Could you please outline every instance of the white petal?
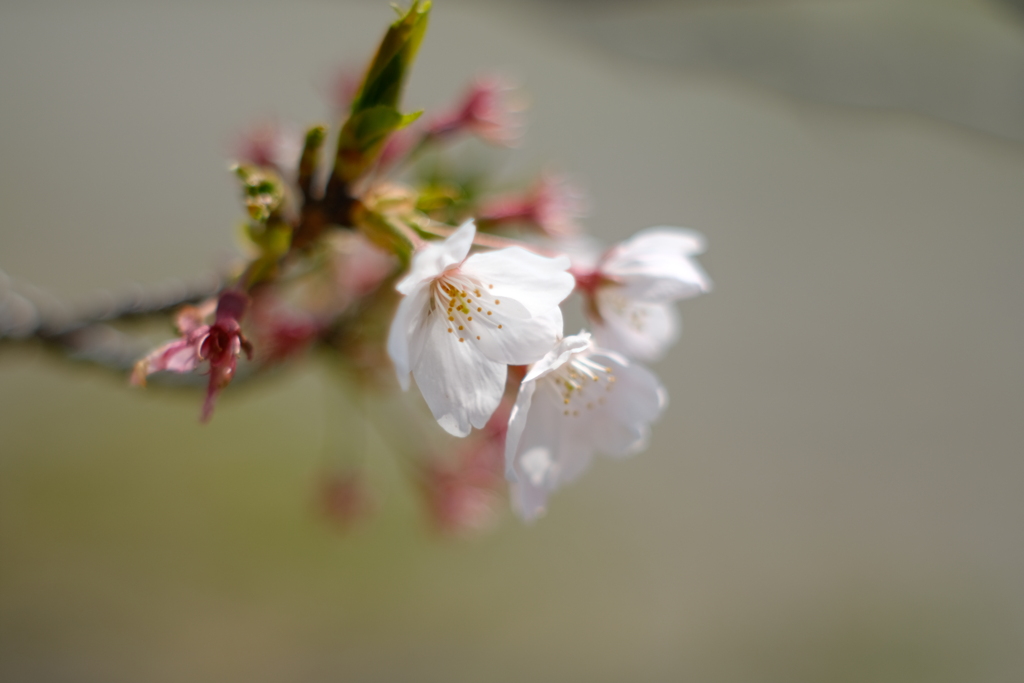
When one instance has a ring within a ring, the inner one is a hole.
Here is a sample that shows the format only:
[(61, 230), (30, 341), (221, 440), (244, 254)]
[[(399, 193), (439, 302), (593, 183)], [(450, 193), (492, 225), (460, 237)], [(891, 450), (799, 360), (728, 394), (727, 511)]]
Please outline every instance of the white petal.
[(476, 318), (468, 329), (472, 333), (471, 340), (483, 354), (492, 360), (513, 365), (523, 365), (539, 361), (556, 343), (563, 333), (563, 321), (560, 308), (556, 306), (539, 315), (524, 319), (517, 319), (503, 315), (510, 308), (504, 305), (514, 300), (502, 300), (502, 305), (492, 308), (494, 315), (486, 316), (484, 322), (477, 324)]
[(414, 255), (409, 272), (396, 286), (397, 291), (407, 295), (419, 284), (436, 277), (448, 268), (465, 260), (472, 245), (476, 230), (473, 222), (469, 220), (443, 241), (431, 243), (424, 247)]
[(641, 257), (646, 254), (655, 254), (665, 252), (672, 252), (687, 255), (695, 255), (703, 253), (706, 249), (706, 240), (702, 234), (693, 230), (669, 226), (657, 226), (640, 231), (619, 245), (618, 250), (631, 257)]
[[(568, 431), (564, 428), (569, 425), (562, 414), (561, 405), (556, 403), (557, 396), (545, 388), (532, 392), (524, 407), (510, 422), (506, 454), (514, 452), (512, 477), (515, 482), (511, 488), (514, 508), (519, 515), (529, 520), (542, 512), (546, 502), (547, 494), (558, 489), (562, 482), (565, 459), (576, 461), (586, 456), (568, 436)], [(524, 383), (523, 390), (533, 389), (535, 382)], [(522, 458), (532, 455), (526, 463)], [(517, 408), (522, 406), (517, 399)]]
[(563, 338), (539, 361), (532, 366), (523, 381), (525, 383), (543, 376), (560, 367), (566, 363), (572, 355), (585, 349), (591, 344), (591, 336), (587, 331), (582, 331), (578, 334)]
[(524, 381), (520, 386), (516, 401), (510, 414), (509, 423), (506, 435), (505, 452), (505, 476), (511, 482), (517, 481), (517, 477), (514, 466), (515, 456), (526, 423), (536, 385), (533, 381)]
[[(557, 469), (548, 481), (548, 490), (552, 492), (577, 478), (589, 466), (596, 447), (592, 433), (593, 415), (584, 411), (577, 415), (564, 415), (564, 406), (558, 395), (547, 387), (539, 387), (531, 409), (531, 417), (520, 440), (519, 452), (525, 452), (540, 445), (549, 448), (553, 451)], [(538, 384), (552, 381), (543, 378)]]
[(648, 369), (636, 363), (630, 362), (616, 354), (597, 351), (588, 357), (612, 369), (616, 380), (611, 390), (605, 392), (606, 401), (595, 410), (588, 426), (588, 437), (597, 451), (608, 456), (623, 456), (638, 452), (646, 446), (650, 424), (659, 417), (667, 404), (667, 394), (656, 376)]
[(599, 288), (596, 294), (597, 306), (601, 319), (591, 321), (594, 326), (594, 336), (598, 346), (622, 353), (629, 357), (648, 361), (657, 360), (678, 337), (679, 325), (675, 311), (670, 304), (640, 302), (626, 297), (618, 286), (610, 285)]
[(548, 492), (545, 488), (536, 486), (526, 481), (521, 481), (510, 485), (510, 498), (513, 509), (520, 518), (527, 522), (533, 522), (546, 512)]
[(467, 341), (459, 342), (458, 333), (448, 333), (448, 322), (437, 309), (427, 314), (411, 341), (412, 372), (423, 395), (434, 416), (445, 430), (456, 436), (466, 436), (473, 427), (482, 428), (496, 409), (504, 392), (507, 365), (489, 360)]
[(620, 282), (626, 295), (634, 299), (655, 302), (663, 302), (692, 297), (711, 290), (711, 281), (693, 256), (702, 252), (704, 248), (704, 238), (698, 233), (676, 228), (653, 228), (642, 232), (612, 249), (601, 264), (600, 269), (603, 274)]
[(399, 382), (403, 390), (409, 390), (409, 374), (411, 370), (410, 346), (410, 338), (414, 332), (422, 326), (422, 320), (426, 313), (429, 300), (429, 286), (425, 283), (421, 283), (418, 288), (414, 288), (410, 294), (402, 299), (392, 321), (387, 342), (387, 351), (395, 367)]
[[(572, 481), (585, 471), (596, 453), (621, 456), (636, 452), (646, 444), (650, 423), (660, 415), (665, 405), (665, 390), (651, 372), (617, 354), (587, 345), (568, 359), (574, 366), (551, 375), (565, 364), (562, 353), (568, 344), (561, 344), (544, 359), (552, 368), (537, 379), (525, 378), (510, 420), (505, 462), (511, 466), (512, 502), (517, 514), (530, 521), (544, 511), (548, 495)], [(569, 343), (574, 345), (586, 340), (584, 332)], [(571, 390), (565, 388), (570, 381), (574, 385)]]
[(522, 472), (524, 480), (536, 486), (542, 486), (555, 473), (556, 467), (550, 449), (539, 447), (533, 447), (522, 454), (519, 459), (519, 468)]
[(533, 521), (542, 515), (546, 510), (548, 494), (556, 484), (559, 469), (553, 458), (552, 449), (536, 446), (523, 453), (517, 463), (519, 478), (511, 487), (511, 500), (514, 511), (525, 521)]
[(513, 299), (520, 303), (533, 315), (543, 313), (556, 306), (571, 293), (575, 285), (575, 279), (567, 271), (570, 263), (568, 257), (546, 258), (518, 247), (513, 247), (481, 254), (476, 254), (467, 259), (460, 270), (487, 287), (484, 293), (488, 302), (505, 298)]

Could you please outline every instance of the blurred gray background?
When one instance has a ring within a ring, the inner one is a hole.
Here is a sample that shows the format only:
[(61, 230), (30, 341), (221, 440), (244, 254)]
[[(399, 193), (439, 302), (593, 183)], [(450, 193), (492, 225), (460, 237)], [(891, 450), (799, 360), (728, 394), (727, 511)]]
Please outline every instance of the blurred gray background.
[[(224, 397), (212, 425), (198, 426), (196, 395), (130, 391), (122, 379), (56, 362), (38, 351), (2, 349), (0, 356), (0, 679), (7, 681), (688, 681), (769, 683), (1023, 680), (1024, 664), (1024, 20), (1021, 3), (975, 0), (849, 0), (674, 2), (440, 0), (407, 95), (409, 109), (442, 105), (482, 68), (511, 71), (533, 100), (526, 145), (509, 158), (509, 178), (537, 171), (550, 161), (588, 187), (594, 201), (588, 227), (608, 241), (660, 223), (704, 231), (715, 293), (683, 304), (684, 338), (657, 369), (672, 399), (648, 452), (626, 462), (600, 461), (582, 481), (555, 497), (548, 517), (530, 528), (507, 516), (493, 534), (467, 542), (433, 536), (385, 446), (372, 435), (354, 442), (367, 453), (381, 503), (374, 520), (342, 537), (316, 516), (311, 500), (327, 434), (360, 429), (322, 367), (312, 363)], [(7, 2), (0, 9), (0, 268), (75, 302), (98, 290), (205, 273), (235, 251), (234, 228), (241, 214), (226, 161), (242, 129), (269, 116), (301, 124), (324, 120), (326, 86), (338, 65), (363, 63), (392, 15), (385, 2)]]

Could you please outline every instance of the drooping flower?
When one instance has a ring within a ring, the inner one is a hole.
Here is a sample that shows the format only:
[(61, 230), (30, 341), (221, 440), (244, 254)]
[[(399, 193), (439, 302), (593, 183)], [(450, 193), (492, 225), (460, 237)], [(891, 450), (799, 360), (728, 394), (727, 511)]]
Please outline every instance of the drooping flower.
[(607, 251), (593, 267), (575, 266), (573, 270), (578, 288), (587, 299), (586, 311), (594, 330), (594, 337), (601, 347), (617, 351), (633, 358), (650, 361), (657, 360), (678, 337), (679, 323), (672, 302), (711, 291), (711, 281), (693, 257), (705, 250), (704, 238), (698, 233), (680, 228), (654, 227), (643, 231)]
[(581, 333), (561, 340), (543, 359), (533, 365), (523, 380), (510, 419), (505, 451), (506, 477), (510, 480), (513, 509), (524, 519), (532, 520), (544, 513), (549, 494), (580, 476), (597, 452), (614, 457), (632, 454), (645, 448), (650, 425), (660, 414), (667, 402), (667, 395), (657, 378), (647, 369), (615, 353), (595, 347), (588, 332)]
[(404, 296), (393, 319), (388, 340), (388, 350), (403, 389), (408, 389), (410, 371), (439, 425), (454, 436), (466, 436), (473, 427), (482, 428), (501, 400), (509, 364), (529, 364), (541, 358), (562, 333), (562, 317), (558, 304), (571, 293), (574, 282), (568, 271), (568, 258), (546, 258), (516, 246), (467, 257), (477, 230), (470, 220), (444, 241), (427, 245), (414, 255), (409, 273), (395, 288)]
[(522, 130), (522, 111), (524, 107), (511, 96), (514, 87), (500, 76), (490, 75), (477, 78), (471, 85), (458, 107), (453, 111), (434, 120), (427, 128), (428, 136), (443, 137), (459, 132), (470, 133), (494, 145), (510, 147), (518, 143)]
[(245, 313), (249, 300), (248, 295), (236, 290), (227, 290), (220, 295), (216, 304), (215, 321), (211, 324), (204, 324), (204, 319), (212, 312), (212, 306), (201, 307), (185, 307), (177, 316), (177, 326), (181, 337), (158, 348), (136, 363), (131, 380), (134, 385), (143, 386), (148, 375), (158, 371), (169, 371), (179, 373), (192, 372), (203, 363), (208, 363), (209, 380), (200, 420), (206, 423), (212, 414), (217, 394), (229, 384), (235, 373), (238, 357), (243, 351), (252, 358), (252, 347), (241, 331), (239, 322)]
[(560, 240), (573, 237), (581, 231), (579, 219), (587, 212), (584, 192), (564, 177), (553, 173), (544, 173), (533, 186), (524, 193), (502, 195), (485, 202), (479, 210), (479, 221), (494, 225), (523, 224), (551, 238)]

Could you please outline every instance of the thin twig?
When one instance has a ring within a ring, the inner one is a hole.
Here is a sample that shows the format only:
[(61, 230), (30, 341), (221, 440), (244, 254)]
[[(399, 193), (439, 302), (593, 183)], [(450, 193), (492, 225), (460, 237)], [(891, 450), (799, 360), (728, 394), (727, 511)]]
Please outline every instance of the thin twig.
[(165, 314), (185, 304), (197, 302), (215, 295), (224, 287), (225, 277), (211, 275), (188, 282), (175, 280), (145, 288), (138, 285), (120, 295), (103, 292), (97, 293), (90, 304), (73, 308), (43, 290), (28, 284), (14, 281), (0, 270), (0, 341), (36, 339), (52, 343), (62, 344), (76, 333), (103, 323)]

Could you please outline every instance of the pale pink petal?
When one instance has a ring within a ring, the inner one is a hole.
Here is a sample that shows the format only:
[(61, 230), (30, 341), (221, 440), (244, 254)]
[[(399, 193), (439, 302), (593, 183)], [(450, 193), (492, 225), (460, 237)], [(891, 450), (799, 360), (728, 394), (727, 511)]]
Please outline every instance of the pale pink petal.
[(536, 389), (536, 383), (532, 381), (524, 381), (519, 390), (516, 401), (510, 414), (505, 445), (505, 476), (511, 482), (517, 481), (517, 477), (514, 466), (515, 458), (523, 432), (525, 428), (531, 405), (533, 395)]
[(420, 283), (417, 287), (412, 289), (409, 295), (401, 300), (391, 325), (387, 342), (387, 351), (395, 367), (399, 382), (403, 390), (407, 390), (410, 384), (409, 373), (413, 370), (409, 345), (411, 336), (423, 326), (423, 318), (427, 315), (430, 292), (429, 283)]
[(525, 519), (532, 519), (542, 513), (546, 504), (547, 495), (557, 490), (584, 470), (591, 460), (594, 449), (589, 439), (581, 439), (579, 432), (580, 420), (563, 414), (563, 406), (556, 392), (542, 380), (534, 393), (525, 427), (519, 440), (514, 464), (516, 481), (512, 486), (514, 510)]
[(198, 355), (197, 346), (190, 343), (185, 339), (180, 339), (169, 342), (148, 354), (144, 360), (147, 367), (147, 375), (160, 371), (170, 371), (180, 373), (190, 372), (196, 368), (201, 360)]
[(600, 269), (603, 275), (620, 283), (625, 296), (645, 301), (663, 302), (692, 297), (711, 290), (711, 281), (693, 256), (704, 251), (704, 239), (699, 233), (676, 228), (653, 228), (642, 232), (612, 249), (601, 264)]
[(516, 405), (510, 417), (506, 446), (506, 478), (510, 479), (513, 506), (519, 516), (531, 521), (544, 511), (548, 495), (579, 476), (597, 453), (613, 456), (627, 455), (645, 447), (650, 423), (659, 417), (666, 403), (666, 394), (655, 376), (643, 367), (629, 362), (618, 354), (578, 344), (587, 338), (583, 333), (569, 343), (579, 351), (565, 353), (569, 344), (562, 343), (545, 358), (540, 370), (524, 379)]
[(619, 245), (623, 258), (642, 258), (647, 255), (670, 252), (689, 256), (703, 253), (706, 249), (706, 241), (703, 235), (696, 231), (683, 228), (667, 226), (657, 226), (640, 231)]
[(546, 511), (549, 493), (553, 488), (552, 481), (556, 474), (557, 467), (553, 461), (551, 450), (540, 445), (523, 453), (518, 464), (521, 474), (510, 487), (510, 497), (513, 510), (523, 521), (532, 522), (542, 516)]
[(564, 365), (572, 355), (584, 350), (591, 345), (591, 334), (582, 330), (580, 333), (563, 338), (539, 361), (533, 364), (524, 379), (523, 383), (539, 378)]
[(184, 338), (203, 326), (203, 320), (214, 312), (216, 305), (216, 300), (211, 300), (200, 306), (183, 306), (177, 313), (175, 319), (175, 324), (178, 331)]
[(591, 321), (594, 326), (594, 337), (600, 347), (620, 352), (629, 357), (644, 360), (657, 360), (678, 337), (679, 331), (678, 317), (671, 305), (658, 303), (646, 303), (627, 298), (617, 286), (611, 285), (599, 288), (595, 296), (600, 319)]
[(195, 370), (201, 360), (196, 348), (186, 342), (171, 343), (174, 348), (169, 348), (162, 356), (158, 362), (151, 365), (152, 371), (165, 370), (178, 373), (186, 373)]
[(547, 258), (518, 247), (513, 247), (491, 252), (473, 255), (459, 269), (468, 276), (474, 278), (487, 287), (484, 291), (487, 300), (500, 300), (504, 297), (515, 300), (521, 304), (533, 315), (546, 312), (570, 295), (575, 285), (575, 280), (567, 271), (570, 264), (568, 257)]
[(467, 339), (486, 356), (493, 361), (514, 365), (525, 365), (541, 359), (561, 336), (563, 331), (563, 322), (560, 308), (556, 306), (545, 313), (524, 319), (502, 315), (511, 307), (504, 305), (514, 300), (505, 299), (500, 306), (495, 306), (493, 310), (494, 316), (483, 316), (484, 322), (470, 330), (474, 333)]
[(540, 446), (546, 446), (552, 449), (557, 466), (549, 482), (549, 490), (554, 491), (564, 484), (574, 480), (588, 467), (596, 450), (593, 432), (594, 411), (579, 407), (575, 401), (568, 408), (570, 414), (566, 414), (567, 406), (562, 402), (561, 397), (549, 384), (550, 380), (541, 380), (542, 386), (538, 388), (532, 411), (533, 415), (521, 439), (520, 450), (523, 451)]
[(408, 295), (417, 285), (436, 277), (448, 268), (465, 260), (471, 247), (476, 231), (475, 224), (470, 220), (465, 223), (445, 240), (428, 244), (415, 254), (408, 274), (395, 286), (398, 292)]
[(596, 405), (583, 426), (595, 450), (603, 455), (615, 457), (633, 454), (646, 447), (649, 434), (649, 425), (659, 417), (667, 404), (667, 394), (657, 377), (645, 367), (628, 361), (617, 354), (597, 350), (588, 357), (594, 361), (611, 368), (616, 380), (612, 389), (605, 392), (606, 402)]
[(482, 428), (499, 404), (504, 390), (508, 365), (489, 360), (457, 334), (448, 332), (448, 321), (441, 317), (442, 311), (435, 310), (427, 315), (410, 340), (411, 346), (412, 373), (434, 417), (445, 430), (456, 436), (466, 436), (473, 427)]

